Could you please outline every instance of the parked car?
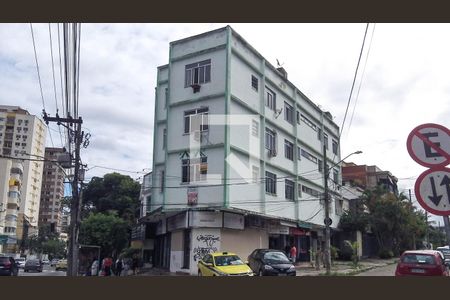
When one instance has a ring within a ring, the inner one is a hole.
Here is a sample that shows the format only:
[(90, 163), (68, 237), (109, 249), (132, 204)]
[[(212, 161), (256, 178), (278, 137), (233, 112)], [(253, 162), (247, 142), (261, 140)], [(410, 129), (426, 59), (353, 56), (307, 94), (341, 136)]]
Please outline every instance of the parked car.
[(41, 260), (37, 259), (30, 259), (26, 261), (24, 268), (24, 272), (34, 271), (41, 272), (43, 271), (43, 265)]
[(405, 251), (401, 256), (395, 272), (395, 276), (407, 276), (411, 275), (428, 276), (449, 276), (449, 270), (444, 261), (444, 256), (440, 251), (432, 250), (411, 250), (409, 251)]
[(445, 247), (440, 247), (436, 248), (436, 250), (441, 252), (444, 256), (445, 264), (450, 267), (450, 247), (448, 246), (443, 246)]
[(6, 256), (2, 256), (4, 257), (0, 257), (0, 275), (9, 276), (17, 276), (19, 271), (18, 262), (17, 264), (13, 257)]
[(52, 259), (50, 263), (50, 266), (53, 266), (51, 267), (55, 266), (56, 266), (56, 265), (59, 261), (59, 259)]
[(25, 264), (26, 260), (26, 258), (22, 257), (20, 258), (16, 258), (15, 260), (18, 265), (18, 266), (20, 269), (24, 269)]
[(265, 249), (257, 249), (252, 252), (248, 258), (249, 265), (253, 272), (259, 276), (296, 276), (296, 270), (293, 264), (286, 255), (285, 253), (279, 250)]
[(56, 271), (63, 270), (67, 270), (67, 260), (65, 259), (61, 259), (61, 261), (60, 259), (56, 265), (55, 269)]
[(205, 255), (198, 263), (198, 275), (201, 276), (254, 276), (253, 272), (246, 263), (241, 260), (236, 254), (229, 252), (218, 252)]

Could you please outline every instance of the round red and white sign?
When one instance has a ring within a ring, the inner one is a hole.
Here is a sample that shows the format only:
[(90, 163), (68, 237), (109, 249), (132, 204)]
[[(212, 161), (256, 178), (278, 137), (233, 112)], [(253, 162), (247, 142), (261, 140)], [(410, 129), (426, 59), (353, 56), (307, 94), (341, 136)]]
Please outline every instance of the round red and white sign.
[(419, 126), (412, 130), (407, 139), (407, 148), (410, 155), (416, 162), (423, 166), (431, 168), (447, 166), (450, 162), (450, 130), (444, 126), (436, 124), (428, 123)]
[(435, 215), (446, 216), (450, 215), (450, 169), (443, 167), (430, 169), (422, 173), (416, 181), (415, 186), (415, 194), (418, 201), (425, 210)]

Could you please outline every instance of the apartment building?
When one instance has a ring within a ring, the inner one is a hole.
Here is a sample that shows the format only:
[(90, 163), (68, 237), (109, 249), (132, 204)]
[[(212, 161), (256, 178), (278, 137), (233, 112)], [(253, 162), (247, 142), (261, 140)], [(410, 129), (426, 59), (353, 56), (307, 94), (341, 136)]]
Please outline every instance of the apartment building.
[(342, 166), (342, 181), (347, 185), (354, 185), (362, 187), (372, 189), (378, 186), (382, 186), (387, 190), (397, 195), (398, 195), (398, 184), (397, 186), (398, 179), (388, 171), (383, 171), (378, 167), (374, 165), (370, 166), (366, 165), (357, 165), (353, 163), (344, 163)]
[(61, 200), (64, 196), (64, 182), (65, 174), (63, 169), (58, 164), (54, 163), (58, 159), (58, 155), (65, 151), (61, 148), (45, 148), (45, 156), (44, 169), (42, 181), (40, 206), (39, 217), (39, 225), (49, 225), (54, 232), (60, 233), (61, 231), (62, 212), (61, 207)]
[[(23, 158), (28, 160), (21, 161), (23, 166), (22, 181), (20, 187), (20, 197), (19, 212), (17, 218), (16, 236), (18, 241), (22, 240), (24, 236), (37, 231), (40, 197), (40, 193), (42, 181), (43, 163), (41, 160), (44, 155), (46, 132), (45, 124), (36, 116), (29, 114), (29, 112), (17, 106), (0, 105), (0, 153), (1, 157), (13, 160)], [(0, 173), (6, 174), (8, 170), (2, 167)]]
[(141, 221), (155, 225), (154, 252), (154, 265), (172, 270), (197, 274), (197, 261), (206, 253), (216, 251), (232, 251), (245, 258), (256, 248), (275, 248), (284, 250), (295, 243), (299, 250), (297, 260), (312, 260), (309, 250), (318, 248), (323, 241), (324, 217), (323, 197), (324, 187), (324, 156), (330, 175), (331, 213), (332, 227), (335, 231), (344, 204), (339, 195), (340, 171), (339, 127), (334, 123), (331, 114), (323, 111), (290, 82), (285, 69), (275, 67), (229, 26), (170, 43), (169, 64), (157, 68), (151, 207)]

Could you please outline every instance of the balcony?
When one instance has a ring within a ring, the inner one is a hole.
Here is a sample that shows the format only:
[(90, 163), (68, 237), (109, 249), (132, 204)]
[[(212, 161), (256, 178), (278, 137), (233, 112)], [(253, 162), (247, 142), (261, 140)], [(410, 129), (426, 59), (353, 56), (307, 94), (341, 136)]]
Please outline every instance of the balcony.
[[(13, 209), (9, 208), (10, 207), (8, 203), (8, 208), (6, 211), (6, 215), (5, 220), (7, 220), (8, 216), (11, 216), (17, 218), (18, 214), (18, 210), (17, 209)], [(17, 220), (14, 221), (17, 222)]]

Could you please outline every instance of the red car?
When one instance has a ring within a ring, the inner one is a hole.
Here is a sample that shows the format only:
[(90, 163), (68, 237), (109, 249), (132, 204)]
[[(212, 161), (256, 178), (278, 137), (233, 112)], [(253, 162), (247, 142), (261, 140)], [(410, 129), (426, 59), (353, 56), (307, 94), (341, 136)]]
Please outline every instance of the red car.
[(447, 267), (444, 262), (444, 258), (441, 252), (433, 250), (409, 250), (411, 251), (406, 251), (401, 255), (400, 260), (397, 266), (395, 274), (397, 276), (408, 276), (412, 275), (427, 276), (449, 276), (449, 271)]

